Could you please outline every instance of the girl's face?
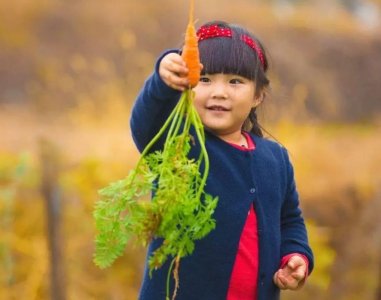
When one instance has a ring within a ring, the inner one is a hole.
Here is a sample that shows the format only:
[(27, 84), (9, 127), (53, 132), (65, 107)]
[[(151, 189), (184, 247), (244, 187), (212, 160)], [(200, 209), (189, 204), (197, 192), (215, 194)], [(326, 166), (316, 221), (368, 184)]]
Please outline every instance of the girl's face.
[(194, 104), (205, 127), (218, 136), (226, 136), (240, 133), (244, 122), (248, 116), (252, 108), (257, 106), (260, 102), (260, 98), (255, 98), (255, 82), (239, 75), (218, 73), (210, 75), (202, 75), (198, 84), (194, 89), (195, 95)]

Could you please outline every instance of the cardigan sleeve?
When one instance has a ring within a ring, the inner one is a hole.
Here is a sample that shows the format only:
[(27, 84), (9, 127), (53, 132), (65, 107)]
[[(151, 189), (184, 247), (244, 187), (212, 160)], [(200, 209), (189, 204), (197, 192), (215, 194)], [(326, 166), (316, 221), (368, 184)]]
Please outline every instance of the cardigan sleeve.
[(281, 258), (292, 253), (299, 253), (305, 255), (309, 262), (309, 273), (313, 272), (314, 260), (312, 251), (308, 243), (308, 238), (305, 224), (299, 204), (299, 198), (295, 183), (293, 167), (291, 163), (286, 149), (283, 149), (285, 159), (287, 178), (287, 185), (285, 197), (282, 207), (281, 218)]
[[(176, 105), (182, 92), (173, 89), (166, 85), (160, 76), (158, 71), (161, 60), (167, 54), (173, 52), (178, 52), (178, 50), (167, 50), (159, 58), (156, 64), (154, 71), (145, 82), (141, 90), (136, 99), (132, 109), (130, 121), (130, 126), (133, 139), (139, 151), (142, 152), (147, 144), (149, 143), (158, 132)], [(159, 149), (163, 143), (163, 139), (157, 142), (152, 151)]]

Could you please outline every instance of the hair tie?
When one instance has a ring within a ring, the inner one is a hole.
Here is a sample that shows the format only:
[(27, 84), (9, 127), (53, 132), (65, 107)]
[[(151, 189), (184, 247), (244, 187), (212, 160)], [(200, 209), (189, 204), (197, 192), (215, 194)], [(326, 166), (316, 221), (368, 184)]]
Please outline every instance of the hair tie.
[[(233, 33), (232, 29), (227, 27), (222, 27), (218, 25), (214, 24), (216, 25), (202, 26), (200, 27), (197, 32), (198, 40), (199, 42), (204, 40), (206, 39), (220, 37), (226, 37), (231, 38)], [(259, 46), (257, 44), (250, 36), (246, 35), (241, 35), (240, 37), (242, 41), (255, 51), (264, 69), (267, 67), (265, 59), (263, 52)]]

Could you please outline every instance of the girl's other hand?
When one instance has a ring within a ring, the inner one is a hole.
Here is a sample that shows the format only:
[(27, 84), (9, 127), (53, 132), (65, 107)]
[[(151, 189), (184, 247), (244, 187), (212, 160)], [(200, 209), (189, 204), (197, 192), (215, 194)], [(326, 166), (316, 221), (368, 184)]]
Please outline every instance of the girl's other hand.
[(176, 53), (170, 53), (163, 57), (160, 63), (159, 68), (159, 74), (163, 81), (170, 87), (177, 90), (182, 91), (189, 87), (189, 82), (187, 78), (188, 73), (188, 69), (184, 61), (180, 55)]
[(304, 280), (306, 276), (307, 269), (307, 265), (303, 258), (297, 255), (295, 255), (290, 258), (288, 262), (283, 268), (278, 270), (274, 275), (274, 282), (280, 289), (285, 290), (285, 289), (296, 290), (303, 286)]

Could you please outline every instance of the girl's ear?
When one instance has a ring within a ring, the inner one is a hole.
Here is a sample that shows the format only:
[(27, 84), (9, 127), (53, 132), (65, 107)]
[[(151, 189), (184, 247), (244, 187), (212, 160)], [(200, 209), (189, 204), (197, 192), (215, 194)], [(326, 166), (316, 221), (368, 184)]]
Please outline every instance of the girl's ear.
[(254, 95), (254, 99), (253, 103), (252, 108), (254, 108), (260, 105), (263, 101), (265, 97), (265, 94), (263, 90), (259, 95)]

